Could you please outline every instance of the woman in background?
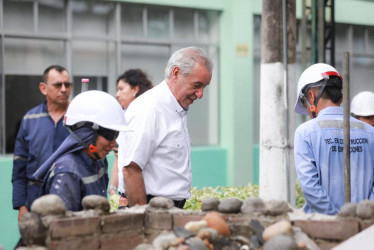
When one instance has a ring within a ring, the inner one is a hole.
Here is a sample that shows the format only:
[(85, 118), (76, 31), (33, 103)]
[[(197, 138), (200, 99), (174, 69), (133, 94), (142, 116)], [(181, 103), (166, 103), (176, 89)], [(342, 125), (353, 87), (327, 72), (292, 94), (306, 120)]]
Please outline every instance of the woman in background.
[[(153, 87), (152, 82), (148, 78), (146, 74), (142, 70), (138, 69), (130, 69), (123, 74), (119, 76), (116, 82), (117, 86), (116, 98), (122, 107), (125, 113), (127, 108), (133, 100), (145, 92)], [(115, 158), (111, 173), (109, 192), (110, 197), (111, 197), (118, 192), (120, 196), (119, 208), (127, 206), (128, 203), (125, 194), (123, 176), (122, 171), (119, 171), (118, 166), (118, 157), (117, 152), (118, 148), (114, 149), (115, 154)], [(119, 143), (119, 141), (116, 142)]]

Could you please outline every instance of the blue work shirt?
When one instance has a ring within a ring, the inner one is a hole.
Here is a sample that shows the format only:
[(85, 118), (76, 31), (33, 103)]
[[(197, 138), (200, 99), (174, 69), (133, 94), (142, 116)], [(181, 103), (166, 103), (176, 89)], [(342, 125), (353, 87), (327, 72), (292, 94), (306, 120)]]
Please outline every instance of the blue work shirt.
[(47, 109), (47, 102), (44, 102), (27, 112), (24, 116), (21, 123), (15, 143), (12, 178), (13, 190), (13, 208), (17, 209), (21, 206), (25, 205), (29, 208), (34, 200), (39, 196), (40, 188), (40, 184), (32, 180), (32, 176), (37, 170), (53, 153), (60, 145), (69, 134), (69, 133), (63, 125), (63, 117), (55, 124)]
[[(343, 109), (340, 107), (329, 107), (320, 111), (317, 117), (302, 124), (298, 127), (295, 133), (294, 144), (295, 166), (297, 174), (306, 202), (303, 208), (306, 213), (316, 212), (317, 213), (333, 215), (337, 214), (345, 202), (344, 197), (344, 152)], [(357, 203), (366, 199), (374, 199), (373, 183), (374, 179), (374, 127), (373, 127), (352, 117), (350, 119), (350, 152), (351, 192), (351, 203)]]
[(81, 200), (88, 195), (100, 195), (106, 198), (107, 188), (109, 179), (107, 172), (107, 160), (105, 159), (95, 161), (90, 158), (81, 150), (69, 153), (62, 156), (57, 159), (48, 172), (43, 182), (42, 193), (40, 194), (56, 194), (65, 202), (67, 210), (76, 211), (82, 210)]

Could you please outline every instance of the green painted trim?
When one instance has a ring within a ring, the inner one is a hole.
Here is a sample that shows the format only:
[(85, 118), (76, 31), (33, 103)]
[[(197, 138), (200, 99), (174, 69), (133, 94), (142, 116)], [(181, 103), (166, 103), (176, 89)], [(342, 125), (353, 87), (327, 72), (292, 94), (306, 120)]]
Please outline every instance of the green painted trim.
[(12, 164), (13, 157), (8, 155), (4, 157), (0, 157), (0, 177), (1, 189), (2, 195), (0, 201), (0, 217), (1, 225), (2, 229), (0, 235), (0, 245), (5, 249), (14, 249), (20, 237), (18, 225), (18, 210), (13, 210), (12, 203), (12, 185), (11, 181), (12, 175), (12, 170), (13, 162)]
[(157, 5), (170, 6), (176, 7), (193, 8), (205, 9), (218, 10), (223, 10), (223, 1), (225, 0), (202, 0), (204, 1), (198, 0), (181, 1), (171, 0), (122, 0), (118, 0), (118, 2), (138, 3), (145, 4)]
[[(363, 0), (335, 0), (335, 22), (338, 23), (355, 24), (359, 25), (372, 26), (374, 25), (374, 18), (371, 16), (374, 9), (374, 2)], [(296, 15), (299, 20), (302, 16), (302, 0), (296, 0)]]
[(232, 128), (234, 119), (234, 89), (229, 85), (231, 85), (234, 69), (233, 64), (235, 49), (233, 45), (231, 29), (232, 29), (231, 21), (233, 17), (231, 4), (230, 6), (226, 0), (225, 5), (225, 11), (221, 12), (220, 39), (221, 44), (220, 47), (220, 63), (219, 67), (220, 81), (220, 93), (219, 91), (220, 99), (219, 106), (220, 112), (220, 137), (221, 145), (228, 149), (227, 156), (228, 164), (227, 171), (228, 185), (231, 186), (233, 182), (234, 151), (233, 153), (234, 143), (234, 132)]
[(259, 144), (254, 144), (253, 149), (253, 184), (259, 185)]
[(369, 1), (347, 0), (335, 0), (335, 22), (342, 23), (356, 24), (363, 25), (374, 25), (374, 19), (372, 15), (374, 8), (374, 3)]
[[(220, 40), (221, 44), (220, 65), (220, 132), (221, 146), (227, 149), (228, 161), (228, 186), (245, 185), (253, 181), (253, 156), (252, 158), (253, 130), (252, 122), (254, 114), (252, 102), (253, 90), (253, 20), (254, 14), (259, 13), (262, 5), (261, 0), (246, 1), (248, 0), (239, 0), (235, 1), (225, 1), (224, 10), (221, 15)], [(248, 53), (240, 53), (246, 50)]]
[(253, 1), (253, 0), (251, 1), (252, 7), (252, 15), (261, 15), (262, 11), (262, 1), (257, 0)]

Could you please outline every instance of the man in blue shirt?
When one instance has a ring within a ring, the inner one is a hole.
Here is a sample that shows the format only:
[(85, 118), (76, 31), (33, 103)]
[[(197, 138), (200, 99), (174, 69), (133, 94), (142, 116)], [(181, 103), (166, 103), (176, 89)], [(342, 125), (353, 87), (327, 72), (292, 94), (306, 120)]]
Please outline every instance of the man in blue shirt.
[(13, 208), (19, 210), (18, 221), (23, 214), (27, 213), (32, 203), (39, 195), (40, 187), (40, 183), (33, 181), (31, 177), (36, 171), (53, 153), (60, 145), (69, 134), (63, 125), (63, 117), (68, 107), (70, 94), (72, 85), (68, 72), (64, 67), (57, 65), (52, 65), (45, 70), (39, 88), (42, 94), (46, 96), (46, 101), (27, 112), (24, 116), (15, 143), (12, 179), (13, 189)]
[[(300, 77), (298, 84), (297, 101), (295, 107), (295, 112), (309, 115), (311, 119), (298, 127), (295, 133), (294, 153), (295, 157), (295, 167), (306, 202), (303, 208), (306, 213), (318, 213), (336, 215), (344, 204), (344, 153), (343, 110), (340, 106), (342, 99), (342, 77), (334, 68), (326, 64), (318, 63), (307, 68)], [(350, 122), (350, 135), (351, 203), (357, 203), (366, 199), (374, 199), (374, 192), (373, 188), (374, 176), (374, 127), (351, 117)]]

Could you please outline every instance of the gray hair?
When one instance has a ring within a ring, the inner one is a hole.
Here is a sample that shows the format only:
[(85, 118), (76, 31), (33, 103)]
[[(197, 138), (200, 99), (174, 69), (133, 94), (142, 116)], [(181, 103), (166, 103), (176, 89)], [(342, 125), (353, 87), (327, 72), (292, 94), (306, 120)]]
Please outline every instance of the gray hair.
[(173, 53), (173, 55), (171, 56), (165, 69), (165, 79), (169, 79), (175, 66), (179, 67), (184, 77), (185, 76), (191, 74), (191, 70), (195, 64), (197, 62), (205, 66), (210, 74), (212, 73), (213, 63), (212, 61), (206, 52), (200, 48), (196, 47), (186, 47), (188, 48), (183, 48)]

